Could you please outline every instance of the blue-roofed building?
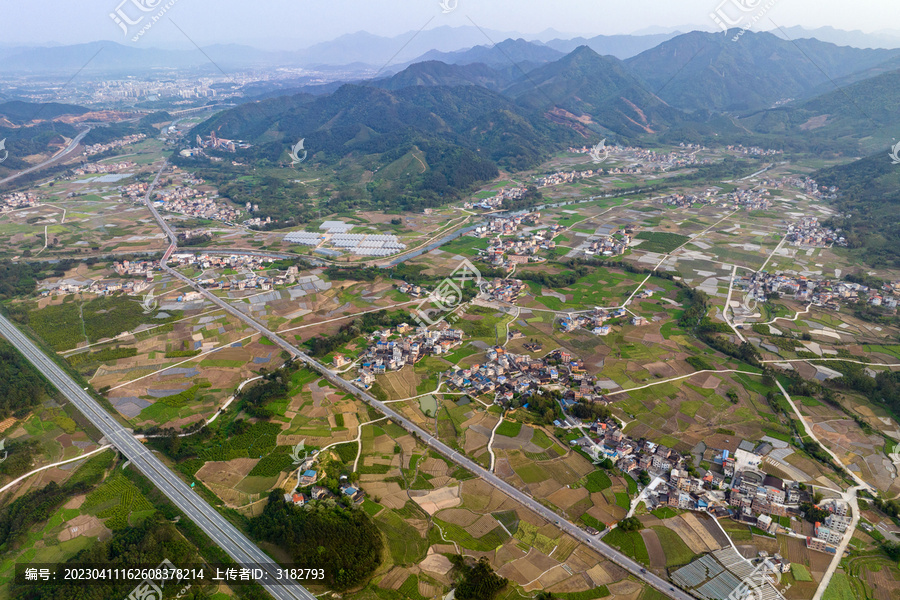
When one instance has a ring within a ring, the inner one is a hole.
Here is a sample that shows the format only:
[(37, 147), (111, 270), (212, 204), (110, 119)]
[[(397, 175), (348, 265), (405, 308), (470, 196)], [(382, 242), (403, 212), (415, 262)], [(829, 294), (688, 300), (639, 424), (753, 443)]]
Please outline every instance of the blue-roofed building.
[(300, 478), (300, 485), (303, 486), (311, 485), (316, 482), (317, 476), (317, 472), (311, 469), (305, 471)]

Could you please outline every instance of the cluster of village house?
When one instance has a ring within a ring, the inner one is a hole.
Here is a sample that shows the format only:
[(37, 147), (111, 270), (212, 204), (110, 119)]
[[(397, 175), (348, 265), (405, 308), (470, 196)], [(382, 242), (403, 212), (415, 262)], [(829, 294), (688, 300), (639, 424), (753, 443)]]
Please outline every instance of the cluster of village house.
[[(598, 461), (609, 459), (623, 472), (636, 475), (642, 471), (653, 477), (659, 477), (662, 483), (645, 491), (644, 502), (650, 510), (663, 505), (678, 509), (709, 512), (718, 517), (728, 516), (772, 533), (783, 530), (776, 517), (800, 516), (800, 503), (811, 498), (796, 481), (787, 481), (762, 471), (763, 456), (773, 449), (767, 441), (757, 445), (741, 440), (736, 447), (726, 439), (727, 448), (716, 448), (713, 444), (705, 445), (701, 459), (710, 468), (694, 467), (691, 475), (686, 467), (688, 460), (667, 446), (643, 440), (635, 440), (624, 434), (614, 419), (591, 423), (589, 434), (572, 442)], [(807, 547), (814, 550), (834, 553), (850, 523), (847, 503), (840, 500), (829, 500), (817, 505), (830, 513), (824, 522), (816, 523), (813, 535), (806, 536)]]
[(506, 268), (509, 272), (516, 264), (525, 264), (531, 262), (541, 262), (547, 259), (537, 256), (541, 250), (553, 250), (557, 244), (552, 240), (553, 230), (543, 230), (535, 233), (527, 233), (515, 239), (501, 239), (493, 241), (486, 250), (479, 252), (491, 266)]
[(624, 253), (633, 240), (634, 229), (627, 229), (623, 232), (614, 232), (610, 235), (602, 236), (595, 240), (591, 241), (585, 251), (585, 256), (597, 256), (597, 255), (609, 257), (614, 256), (618, 256)]
[(29, 192), (14, 192), (0, 196), (0, 212), (6, 212), (21, 208), (33, 207), (37, 205), (37, 196)]
[[(390, 371), (398, 370), (409, 364), (414, 364), (426, 356), (447, 354), (462, 343), (463, 331), (451, 327), (445, 322), (441, 322), (435, 330), (430, 330), (426, 327), (413, 327), (407, 324), (402, 324), (393, 329), (387, 329), (375, 332), (367, 338), (371, 346), (359, 357), (358, 376), (357, 381), (368, 387), (375, 382), (375, 376)], [(346, 356), (338, 354), (333, 357), (333, 364), (337, 369), (351, 362)]]
[(76, 175), (95, 174), (114, 173), (135, 167), (135, 163), (128, 161), (120, 161), (122, 162), (104, 163), (89, 163), (80, 167), (73, 169), (73, 173)]
[(732, 145), (726, 146), (727, 150), (735, 152), (742, 155), (751, 156), (767, 156), (783, 154), (783, 150), (765, 149), (755, 146), (747, 147), (740, 145)]
[(521, 280), (513, 279), (494, 279), (482, 284), (481, 291), (484, 296), (488, 301), (497, 302), (515, 303), (526, 290), (526, 286)]
[(767, 177), (763, 177), (760, 181), (761, 185), (769, 188), (782, 189), (800, 189), (804, 194), (817, 199), (831, 199), (835, 198), (838, 190), (837, 186), (826, 186), (820, 189), (816, 180), (809, 177), (802, 177), (791, 175), (778, 179), (774, 179)]
[(155, 196), (161, 207), (168, 211), (194, 217), (222, 221), (228, 223), (235, 223), (242, 214), (240, 210), (233, 208), (222, 202), (216, 201), (217, 193), (209, 197), (203, 192), (188, 186), (178, 186), (172, 189), (156, 192)]
[(152, 278), (148, 280), (130, 280), (112, 279), (82, 280), (64, 279), (49, 285), (46, 289), (41, 291), (42, 296), (79, 293), (90, 293), (100, 295), (107, 295), (122, 291), (127, 294), (139, 294), (145, 291), (152, 282)]
[(847, 246), (847, 240), (833, 229), (821, 226), (817, 217), (805, 217), (795, 223), (789, 223), (787, 231), (787, 239), (793, 246), (822, 247), (828, 247), (836, 244), (840, 246)]
[(522, 187), (513, 187), (505, 188), (499, 188), (494, 196), (482, 199), (477, 201), (467, 202), (463, 205), (465, 209), (479, 208), (487, 210), (493, 210), (501, 207), (504, 200), (516, 200), (522, 198), (526, 192), (526, 188)]
[[(717, 448), (714, 441), (704, 447), (700, 459), (705, 466), (688, 469), (686, 458), (667, 446), (628, 437), (613, 419), (591, 423), (589, 434), (570, 443), (579, 446), (596, 461), (608, 459), (623, 472), (636, 474), (645, 471), (665, 483), (645, 491), (644, 501), (650, 509), (660, 506), (711, 512), (717, 516), (728, 516), (770, 532), (782, 531), (775, 517), (800, 516), (800, 502), (810, 500), (798, 482), (786, 481), (763, 472), (761, 465), (773, 446), (764, 441), (755, 446), (745, 440), (733, 445), (726, 438), (724, 448)], [(443, 374), (450, 388), (478, 395), (493, 394), (495, 403), (503, 405), (518, 397), (525, 400), (544, 385), (564, 389), (561, 405), (565, 411), (580, 399), (606, 403), (610, 402), (585, 369), (582, 361), (564, 350), (557, 350), (542, 358), (513, 354), (500, 345), (488, 349), (485, 362)], [(360, 358), (358, 382), (368, 386), (373, 383), (377, 374), (412, 364), (426, 355), (446, 353), (462, 342), (463, 333), (444, 323), (435, 332), (423, 327), (414, 329), (407, 325), (374, 333), (368, 340), (373, 344)], [(834, 553), (849, 524), (846, 504), (840, 501), (829, 501), (818, 505), (831, 513), (823, 523), (816, 523), (813, 535), (805, 536), (809, 549)], [(299, 485), (309, 485), (315, 481), (315, 471), (306, 471)], [(334, 357), (335, 368), (348, 364), (348, 358), (339, 354)], [(308, 498), (288, 495), (285, 500), (302, 503)]]
[(548, 187), (566, 183), (571, 183), (579, 179), (592, 177), (601, 174), (601, 171), (596, 171), (591, 169), (580, 171), (559, 171), (555, 173), (540, 177), (536, 179), (535, 183), (538, 188)]
[(119, 187), (119, 191), (122, 195), (124, 197), (134, 202), (141, 202), (149, 187), (148, 183), (140, 182), (126, 185)]
[(86, 156), (96, 155), (111, 149), (117, 148), (132, 144), (146, 139), (146, 135), (141, 133), (141, 134), (130, 135), (118, 140), (116, 140), (103, 144), (85, 145), (83, 153)]
[[(535, 212), (509, 217), (491, 219), (486, 225), (477, 227), (470, 235), (480, 238), (496, 237), (486, 249), (479, 251), (479, 255), (491, 265), (497, 267), (504, 267), (509, 271), (517, 264), (542, 261), (537, 255), (538, 251), (555, 249), (556, 244), (552, 239), (563, 230), (563, 226), (556, 224), (538, 231), (519, 232), (520, 225), (538, 225), (540, 217), (540, 212)], [(515, 236), (515, 239), (502, 239), (502, 236)]]
[(299, 274), (298, 266), (291, 266), (283, 273), (279, 273), (271, 277), (257, 274), (252, 271), (266, 270), (274, 258), (249, 255), (217, 255), (205, 254), (177, 253), (172, 255), (170, 261), (180, 266), (192, 265), (204, 270), (221, 268), (226, 269), (244, 269), (251, 272), (244, 274), (240, 279), (216, 278), (207, 277), (196, 280), (200, 285), (208, 289), (238, 290), (257, 289), (264, 291), (272, 290), (275, 286), (284, 285), (291, 285), (297, 282)]
[(768, 295), (777, 293), (783, 297), (787, 296), (799, 301), (811, 303), (838, 311), (843, 303), (856, 304), (863, 294), (869, 305), (895, 310), (900, 302), (900, 282), (886, 283), (880, 291), (858, 283), (812, 278), (760, 271), (761, 272), (735, 280), (735, 286), (747, 290), (748, 296), (759, 301), (764, 301)]
[[(335, 494), (331, 490), (316, 484), (319, 474), (315, 468), (315, 459), (309, 459), (298, 469), (298, 484), (291, 492), (284, 494), (284, 501), (297, 506), (303, 506), (312, 500), (323, 500), (329, 498), (335, 498)], [(340, 492), (342, 496), (346, 496), (356, 504), (362, 503), (365, 498), (365, 492), (351, 484), (347, 475), (341, 475), (339, 480)], [(301, 488), (307, 491), (300, 492)]]
[(541, 212), (531, 212), (508, 217), (499, 217), (491, 218), (486, 225), (476, 227), (471, 234), (475, 237), (481, 238), (485, 238), (497, 236), (511, 236), (516, 234), (522, 225), (538, 225), (541, 216)]
[(495, 394), (495, 401), (501, 404), (511, 401), (516, 396), (527, 398), (542, 386), (560, 386), (566, 389), (564, 393), (564, 404), (582, 399), (603, 401), (602, 390), (594, 386), (594, 377), (587, 373), (581, 360), (571, 356), (566, 350), (557, 350), (542, 358), (533, 358), (527, 355), (519, 355), (509, 352), (502, 346), (488, 348), (486, 361), (466, 368), (449, 370), (444, 376), (450, 388), (475, 394)]
[(735, 209), (742, 208), (746, 210), (765, 210), (771, 207), (771, 193), (766, 189), (739, 189), (721, 196), (719, 188), (709, 188), (699, 195), (678, 193), (669, 195), (659, 200), (663, 205), (689, 208), (695, 204), (729, 206)]
[[(610, 326), (603, 324), (608, 320), (628, 317), (628, 311), (623, 307), (608, 310), (601, 308), (596, 308), (591, 312), (573, 314), (563, 317), (559, 321), (561, 330), (566, 333), (575, 331), (581, 328), (589, 331), (595, 335), (607, 335), (611, 330)], [(630, 325), (640, 326), (648, 324), (648, 320), (641, 316), (631, 316)], [(646, 299), (652, 297), (654, 292), (646, 288), (635, 294), (635, 299)]]
[[(608, 174), (614, 174), (641, 173), (647, 171), (666, 171), (673, 168), (677, 168), (699, 164), (711, 164), (710, 159), (696, 160), (696, 152), (707, 149), (700, 145), (680, 143), (680, 147), (688, 152), (673, 151), (666, 153), (634, 147), (611, 146), (606, 148), (610, 154), (619, 155), (632, 160), (641, 161), (640, 163), (629, 167), (616, 167), (609, 169)], [(569, 153), (582, 154), (590, 154), (595, 151), (593, 147), (584, 146), (580, 148), (568, 148)]]
[(88, 280), (62, 279), (50, 285), (40, 293), (44, 296), (85, 292), (100, 295), (107, 295), (122, 291), (127, 294), (139, 294), (145, 291), (153, 282), (153, 274), (159, 264), (155, 261), (142, 260), (134, 261), (124, 260), (113, 262), (112, 269), (121, 277), (129, 277), (129, 279), (108, 279)]

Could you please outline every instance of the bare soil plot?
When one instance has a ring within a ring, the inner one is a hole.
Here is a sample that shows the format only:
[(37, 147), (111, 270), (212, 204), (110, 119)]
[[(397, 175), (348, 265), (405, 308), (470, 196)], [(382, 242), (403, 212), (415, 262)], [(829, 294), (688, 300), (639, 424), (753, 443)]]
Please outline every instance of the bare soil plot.
[(566, 510), (578, 502), (590, 497), (589, 492), (583, 488), (574, 489), (566, 488), (561, 488), (547, 497), (547, 499), (556, 506)]
[(680, 515), (663, 521), (664, 526), (676, 532), (687, 545), (694, 554), (701, 554), (710, 551), (710, 548), (698, 534), (694, 532), (693, 528), (682, 519)]
[[(476, 429), (469, 429), (465, 431), (463, 443), (463, 450), (468, 454), (475, 454), (478, 450), (487, 446), (489, 439), (489, 437)], [(495, 443), (493, 447), (496, 448), (496, 440), (501, 438), (495, 438)]]
[(569, 578), (572, 575), (560, 564), (559, 564), (542, 573), (529, 585), (524, 586), (523, 590), (527, 592), (543, 589), (547, 589)]
[(610, 563), (598, 563), (586, 571), (586, 575), (591, 579), (594, 587), (611, 583), (615, 580), (606, 570)]
[(595, 587), (585, 573), (577, 573), (568, 578), (546, 589), (552, 593), (570, 593), (584, 591)]
[(412, 498), (418, 505), (430, 515), (432, 515), (441, 510), (458, 506), (461, 502), (460, 493), (460, 485), (449, 487), (443, 487), (429, 492), (423, 495), (413, 495)]
[(711, 535), (709, 531), (703, 522), (707, 521), (708, 517), (699, 518), (696, 514), (690, 512), (682, 515), (681, 516), (694, 533), (698, 536), (710, 551), (717, 550), (724, 546), (720, 544), (719, 539), (715, 536)]
[(378, 584), (379, 587), (386, 589), (398, 590), (410, 575), (409, 569), (402, 567), (395, 567), (385, 575)]
[(424, 571), (444, 576), (452, 569), (452, 565), (447, 557), (442, 554), (434, 553), (430, 553), (418, 566)]
[(472, 479), (460, 483), (463, 506), (469, 509), (480, 513), (495, 512), (499, 510), (504, 510), (504, 506), (511, 504), (514, 510), (519, 505), (506, 496), (506, 495), (492, 487), (491, 485), (479, 479)]
[(611, 593), (617, 600), (636, 600), (640, 595), (643, 588), (640, 583), (626, 579), (615, 583), (608, 586)]
[(96, 516), (90, 515), (80, 515), (68, 521), (63, 529), (58, 536), (59, 542), (65, 542), (80, 536), (89, 537), (96, 537), (102, 541), (111, 537), (112, 533)]
[(656, 568), (664, 569), (666, 565), (666, 557), (658, 536), (655, 530), (649, 529), (645, 529), (640, 531), (642, 537), (649, 555), (651, 567)]
[(494, 530), (500, 526), (499, 522), (495, 518), (490, 515), (482, 515), (478, 520), (466, 527), (466, 531), (470, 533), (474, 538), (479, 538)]
[(606, 565), (611, 565), (611, 563), (605, 562), (599, 554), (595, 551), (582, 544), (578, 544), (566, 560), (572, 569), (579, 572), (586, 571), (599, 563)]
[(442, 520), (465, 528), (479, 520), (480, 516), (466, 509), (458, 508), (450, 508), (439, 512), (435, 515)]

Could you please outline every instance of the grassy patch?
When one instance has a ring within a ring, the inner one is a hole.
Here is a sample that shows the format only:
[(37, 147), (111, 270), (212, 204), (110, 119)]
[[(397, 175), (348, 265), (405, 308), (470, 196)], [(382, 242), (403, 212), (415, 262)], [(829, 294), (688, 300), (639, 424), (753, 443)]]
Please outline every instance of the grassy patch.
[(612, 482), (604, 470), (595, 470), (586, 476), (584, 482), (584, 488), (592, 493), (599, 492), (612, 486)]
[(637, 531), (625, 532), (620, 529), (616, 528), (604, 537), (604, 541), (612, 546), (617, 548), (628, 556), (644, 564), (649, 564), (649, 556), (641, 534)]
[(665, 232), (650, 232), (645, 231), (637, 233), (636, 239), (646, 240), (636, 247), (650, 252), (669, 253), (685, 243), (691, 239), (686, 236), (680, 234)]
[(791, 563), (791, 572), (793, 576), (796, 581), (810, 582), (814, 580), (813, 579), (806, 566), (802, 564), (794, 562), (795, 563)]
[(522, 424), (514, 421), (504, 420), (499, 426), (496, 431), (495, 434), (507, 437), (515, 437), (521, 432)]
[(393, 511), (385, 511), (375, 518), (375, 522), (384, 533), (387, 539), (389, 550), (395, 564), (400, 565), (406, 565), (414, 563), (424, 558), (429, 543), (421, 536), (417, 530), (407, 523)]
[(663, 526), (656, 526), (652, 528), (656, 533), (659, 539), (661, 545), (664, 550), (666, 559), (666, 567), (672, 567), (686, 564), (692, 561), (696, 556), (676, 532)]
[(848, 577), (843, 573), (835, 573), (830, 582), (823, 595), (823, 600), (857, 600), (850, 583)]
[(368, 514), (373, 517), (383, 510), (383, 506), (367, 498), (366, 498), (362, 505), (362, 509)]

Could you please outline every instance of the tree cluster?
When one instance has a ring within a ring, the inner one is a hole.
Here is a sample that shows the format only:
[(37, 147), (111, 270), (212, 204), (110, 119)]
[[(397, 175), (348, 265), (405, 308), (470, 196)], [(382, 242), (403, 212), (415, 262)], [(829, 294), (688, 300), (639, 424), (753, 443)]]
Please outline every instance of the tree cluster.
[(344, 590), (362, 584), (382, 562), (382, 540), (380, 531), (364, 511), (314, 502), (301, 509), (285, 502), (278, 491), (270, 493), (268, 504), (261, 515), (250, 520), (250, 531), (257, 538), (277, 545), (289, 555), (295, 567), (324, 569), (326, 585), (337, 590)]

